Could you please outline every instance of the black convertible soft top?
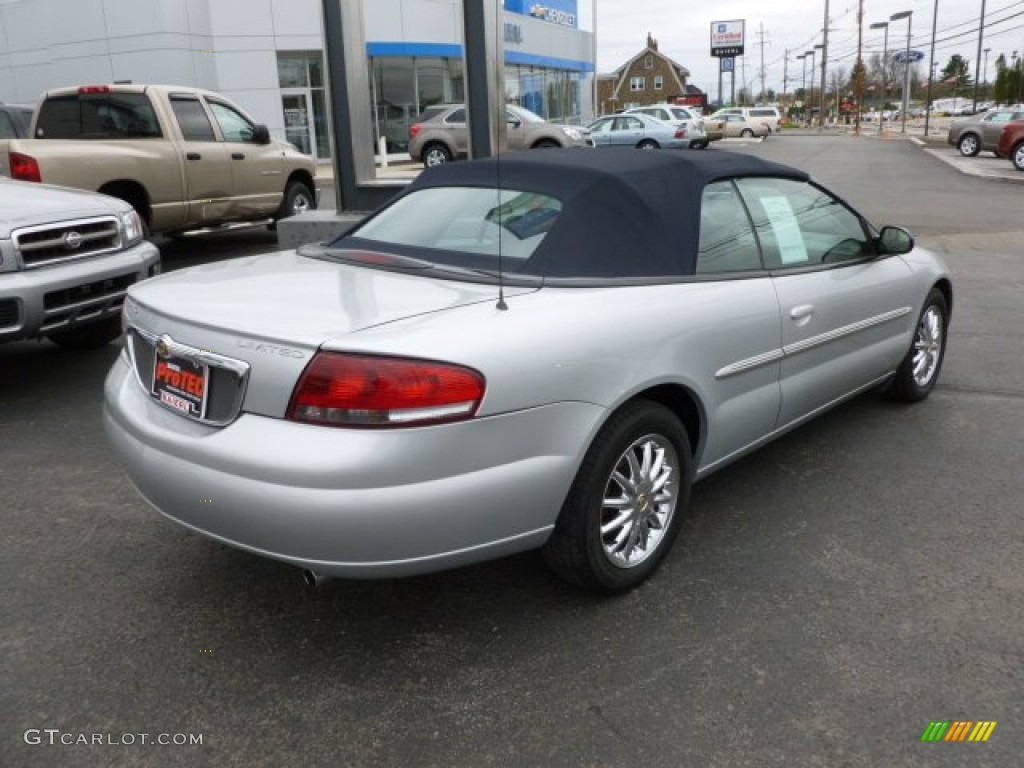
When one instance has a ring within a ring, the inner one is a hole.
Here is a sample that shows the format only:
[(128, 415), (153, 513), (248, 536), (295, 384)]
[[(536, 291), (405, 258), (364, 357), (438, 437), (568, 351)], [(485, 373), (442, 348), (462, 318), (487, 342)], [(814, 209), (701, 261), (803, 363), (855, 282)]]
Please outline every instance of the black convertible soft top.
[(557, 198), (562, 204), (561, 214), (522, 271), (553, 278), (633, 278), (694, 275), (699, 236), (701, 195), (706, 184), (717, 180), (748, 176), (768, 176), (807, 180), (807, 173), (749, 155), (727, 151), (641, 150), (630, 148), (527, 150), (469, 162), (449, 163), (424, 171), (405, 194), (432, 187), (463, 186), (512, 189), (540, 193)]

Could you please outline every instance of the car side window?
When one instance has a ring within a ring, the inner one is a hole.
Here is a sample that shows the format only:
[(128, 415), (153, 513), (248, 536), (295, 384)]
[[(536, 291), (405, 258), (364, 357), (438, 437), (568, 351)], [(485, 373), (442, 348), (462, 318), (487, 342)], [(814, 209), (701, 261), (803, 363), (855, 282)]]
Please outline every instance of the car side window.
[(874, 254), (874, 248), (861, 219), (842, 203), (809, 182), (768, 177), (737, 179), (737, 185), (751, 215), (764, 256), (765, 266), (771, 269), (795, 268), (857, 260)]
[(599, 120), (590, 126), (589, 130), (592, 134), (599, 133), (605, 133), (609, 131), (614, 121), (613, 117)]
[(199, 100), (194, 98), (181, 98), (172, 96), (170, 102), (184, 140), (189, 141), (216, 141), (216, 136), (209, 119)]
[(466, 110), (462, 107), (451, 112), (445, 120), (446, 123), (466, 123)]
[(643, 123), (638, 119), (634, 117), (619, 117), (616, 120), (613, 130), (618, 131), (639, 130), (643, 130)]
[(17, 138), (18, 134), (12, 118), (5, 112), (0, 111), (0, 139)]
[(734, 184), (730, 181), (719, 181), (707, 185), (702, 193), (699, 245), (696, 270), (700, 274), (761, 270), (762, 266), (758, 245), (748, 216)]
[(253, 142), (255, 135), (255, 130), (251, 122), (234, 109), (224, 104), (213, 101), (208, 101), (210, 109), (221, 130), (225, 142)]

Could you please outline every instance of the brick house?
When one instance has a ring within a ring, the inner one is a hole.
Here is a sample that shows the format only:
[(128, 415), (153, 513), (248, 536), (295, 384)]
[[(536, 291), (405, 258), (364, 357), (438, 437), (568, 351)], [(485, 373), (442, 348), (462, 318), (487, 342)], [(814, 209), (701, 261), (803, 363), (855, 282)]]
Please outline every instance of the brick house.
[(657, 40), (648, 33), (646, 47), (612, 74), (598, 74), (598, 97), (597, 114), (609, 114), (629, 107), (668, 102), (681, 101), (699, 90), (686, 84), (690, 71), (669, 57), (659, 52)]

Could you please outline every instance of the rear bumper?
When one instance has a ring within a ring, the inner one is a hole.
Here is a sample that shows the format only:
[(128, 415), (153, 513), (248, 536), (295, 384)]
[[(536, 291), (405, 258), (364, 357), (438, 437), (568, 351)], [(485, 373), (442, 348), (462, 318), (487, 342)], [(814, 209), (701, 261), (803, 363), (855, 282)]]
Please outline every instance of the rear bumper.
[(137, 245), (119, 252), (64, 264), (0, 274), (0, 331), (0, 342), (35, 337), (101, 320), (120, 313), (127, 286), (143, 280), (159, 272), (160, 257), (158, 249), (151, 243), (144, 241)]
[(586, 403), (565, 403), (442, 426), (384, 431), (337, 429), (304, 425), (248, 414), (220, 430), (189, 421), (156, 404), (139, 386), (122, 355), (112, 368), (105, 385), (104, 426), (119, 459), (142, 496), (160, 512), (184, 526), (229, 545), (326, 574), (360, 578), (401, 576), (445, 569), (541, 546), (547, 539), (589, 441), (604, 410)]

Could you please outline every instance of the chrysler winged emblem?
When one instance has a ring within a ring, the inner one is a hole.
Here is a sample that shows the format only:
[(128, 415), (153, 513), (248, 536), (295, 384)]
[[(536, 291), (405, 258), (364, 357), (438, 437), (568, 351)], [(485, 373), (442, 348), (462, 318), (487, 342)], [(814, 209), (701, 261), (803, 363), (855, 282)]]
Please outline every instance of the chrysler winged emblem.
[(170, 339), (164, 335), (157, 342), (156, 347), (156, 351), (159, 357), (164, 358), (168, 357), (171, 351), (170, 346)]
[(69, 250), (76, 250), (81, 246), (83, 239), (82, 235), (76, 231), (72, 230), (65, 233), (63, 237), (65, 248)]

